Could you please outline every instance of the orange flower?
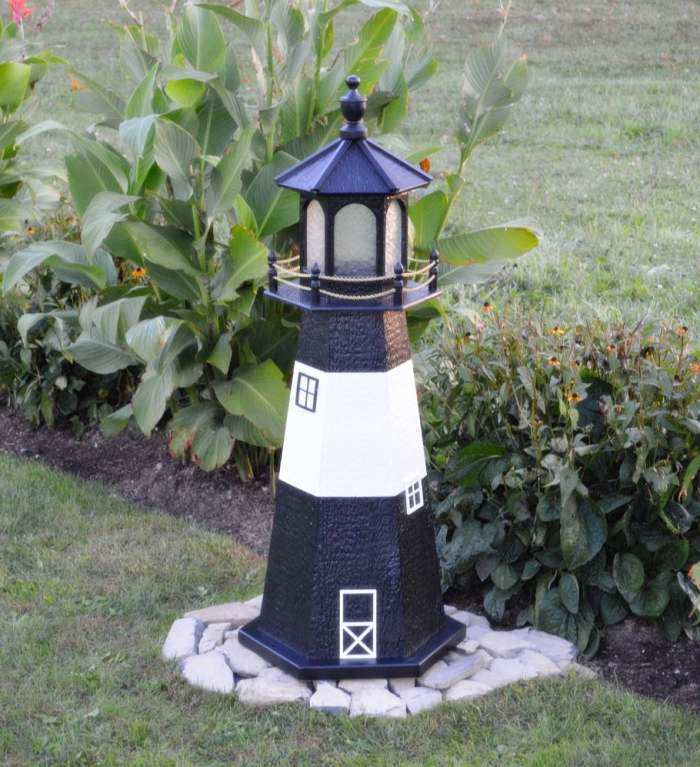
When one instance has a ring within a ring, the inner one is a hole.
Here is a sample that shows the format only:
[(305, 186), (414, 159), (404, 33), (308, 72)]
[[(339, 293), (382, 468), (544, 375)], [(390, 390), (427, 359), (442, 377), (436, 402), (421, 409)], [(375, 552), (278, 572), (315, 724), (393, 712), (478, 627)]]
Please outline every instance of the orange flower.
[(700, 375), (700, 362), (692, 362), (689, 367), (691, 372), (696, 375)]
[(83, 92), (89, 89), (74, 76), (72, 74), (70, 77), (70, 88), (72, 92)]
[(485, 313), (489, 313), (493, 311), (493, 307), (491, 303), (487, 301), (483, 303), (482, 308), (483, 312)]
[(555, 356), (551, 356), (548, 360), (549, 365), (553, 366), (558, 368), (561, 367), (561, 363), (559, 359)]
[(616, 350), (616, 346), (613, 344), (608, 344), (607, 347), (606, 346), (608, 352), (613, 352)]
[(570, 403), (574, 404), (579, 403), (582, 399), (581, 395), (576, 392), (573, 392), (568, 395), (567, 394), (567, 399)]
[(576, 360), (573, 360), (571, 364), (571, 367), (575, 369), (579, 369), (581, 364), (580, 361)]
[(679, 336), (682, 337), (688, 334), (688, 327), (686, 326), (679, 326), (675, 329), (675, 333)]
[(420, 164), (419, 162), (420, 167), (425, 173), (429, 173), (431, 169), (431, 163), (430, 158), (426, 157), (422, 159), (421, 158)]
[(132, 270), (131, 275), (134, 280), (139, 280), (143, 279), (146, 275), (146, 269), (142, 267), (138, 267)]
[(551, 334), (557, 336), (564, 336), (566, 331), (563, 328), (558, 325), (555, 325), (551, 330)]
[(9, 0), (9, 11), (13, 22), (18, 25), (22, 25), (24, 20), (30, 16), (35, 10), (26, 5), (26, 0)]

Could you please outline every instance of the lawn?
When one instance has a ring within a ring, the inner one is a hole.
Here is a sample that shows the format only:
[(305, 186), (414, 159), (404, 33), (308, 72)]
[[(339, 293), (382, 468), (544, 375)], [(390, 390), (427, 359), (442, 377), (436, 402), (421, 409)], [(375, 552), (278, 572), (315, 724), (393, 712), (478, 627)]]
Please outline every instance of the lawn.
[(16, 765), (277, 765), (456, 765), (514, 767), (576, 767), (693, 765), (700, 763), (700, 718), (678, 709), (639, 698), (611, 686), (574, 677), (517, 685), (474, 703), (448, 706), (408, 721), (390, 723), (331, 717), (288, 705), (258, 712), (229, 699), (192, 690), (159, 657), (159, 648), (171, 621), (186, 609), (259, 593), (264, 561), (227, 539), (160, 514), (145, 512), (114, 499), (104, 488), (80, 483), (31, 462), (0, 456), (0, 761), (9, 767)]
[[(542, 246), (501, 283), (494, 296), (498, 303), (510, 300), (553, 321), (571, 324), (592, 317), (633, 322), (645, 317), (681, 322), (700, 332), (700, 209), (695, 191), (700, 184), (700, 68), (696, 54), (700, 43), (700, 4), (686, 0), (590, 1), (585, 3), (515, 0), (507, 33), (518, 49), (528, 54), (533, 76), (531, 89), (500, 138), (480, 149), (474, 156), (469, 184), (456, 217), (475, 226), (528, 216), (538, 219), (545, 234)], [(456, 119), (462, 63), (469, 50), (492, 39), (500, 24), (496, 0), (442, 0), (428, 27), (441, 68), (437, 77), (414, 99), (405, 132), (418, 143), (433, 143), (451, 131)], [(118, 90), (123, 89), (116, 36), (109, 23), (126, 19), (116, 0), (62, 0), (46, 32), (46, 42), (80, 68)], [(48, 116), (85, 126), (90, 119), (73, 111), (67, 73), (57, 73), (43, 83), (39, 118)], [(154, 29), (163, 29), (163, 0), (133, 0)], [(439, 172), (444, 159), (438, 158), (433, 170)]]

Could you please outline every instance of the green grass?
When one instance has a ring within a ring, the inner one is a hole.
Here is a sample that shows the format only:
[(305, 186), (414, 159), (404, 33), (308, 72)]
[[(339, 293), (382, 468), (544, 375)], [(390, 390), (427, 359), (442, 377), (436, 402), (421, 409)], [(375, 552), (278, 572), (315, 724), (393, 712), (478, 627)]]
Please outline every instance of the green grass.
[(686, 712), (637, 697), (607, 685), (573, 677), (519, 685), (473, 703), (449, 706), (406, 722), (389, 722), (327, 717), (291, 705), (260, 711), (243, 707), (230, 698), (194, 691), (158, 655), (170, 622), (189, 607), (252, 595), (260, 589), (264, 562), (227, 539), (162, 515), (144, 512), (114, 499), (101, 487), (83, 484), (35, 464), (0, 455), (0, 762), (5, 765), (277, 765), (387, 765), (469, 765), (473, 767), (576, 767), (693, 765), (700, 763), (700, 719)]
[[(593, 317), (634, 322), (643, 317), (681, 322), (700, 332), (700, 207), (696, 192), (700, 184), (700, 69), (697, 56), (700, 3), (683, 0), (650, 0), (627, 3), (592, 0), (585, 3), (515, 0), (507, 35), (528, 55), (533, 75), (532, 87), (502, 135), (476, 152), (470, 170), (469, 184), (455, 218), (456, 225), (478, 226), (524, 216), (536, 217), (546, 233), (541, 247), (518, 266), (496, 291), (496, 302), (512, 301), (553, 321), (571, 323)], [(428, 27), (441, 67), (439, 75), (413, 102), (405, 133), (418, 142), (433, 142), (450, 133), (456, 120), (462, 63), (469, 50), (492, 39), (499, 26), (496, 0), (443, 0)], [(62, 0), (46, 33), (46, 41), (82, 69), (117, 89), (123, 89), (116, 38), (108, 23), (125, 19), (114, 0)], [(41, 114), (84, 126), (88, 119), (73, 111), (67, 76), (56, 74), (42, 84)], [(152, 28), (163, 29), (163, 2), (134, 0), (133, 7), (143, 11)], [(439, 172), (446, 158), (439, 158), (434, 169)]]

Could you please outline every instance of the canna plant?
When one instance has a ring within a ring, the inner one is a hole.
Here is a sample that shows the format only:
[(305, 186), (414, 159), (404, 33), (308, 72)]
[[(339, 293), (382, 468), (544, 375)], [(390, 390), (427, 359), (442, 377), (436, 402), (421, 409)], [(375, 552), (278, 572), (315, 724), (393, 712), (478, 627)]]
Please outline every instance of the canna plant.
[[(120, 29), (122, 61), (136, 84), (126, 100), (83, 73), (74, 72), (79, 105), (100, 118), (88, 133), (72, 132), (49, 120), (22, 135), (23, 142), (51, 130), (70, 135), (72, 150), (65, 161), (70, 195), (81, 222), (81, 243), (39, 242), (13, 255), (5, 274), (5, 291), (14, 290), (31, 270), (45, 266), (85, 290), (85, 301), (76, 315), (65, 354), (95, 374), (110, 375), (120, 370), (142, 371), (132, 401), (102, 422), (107, 433), (116, 433), (132, 420), (148, 435), (168, 413), (172, 454), (191, 458), (207, 470), (223, 465), (232, 455), (246, 476), (259, 469), (281, 443), (288, 396), (287, 385), (298, 322), (291, 310), (268, 306), (261, 300), (269, 249), (293, 254), (299, 210), (294, 194), (276, 187), (274, 177), (333, 138), (342, 123), (338, 102), (347, 72), (359, 74), (369, 95), (368, 116), (373, 132), (390, 140), (408, 111), (409, 93), (429, 81), (437, 65), (426, 51), (423, 18), (398, 0), (345, 0), (290, 3), (279, 0), (248, 1), (242, 9), (210, 3), (188, 4), (178, 18), (172, 17), (166, 46), (139, 23)], [(520, 255), (538, 244), (535, 228), (521, 225), (443, 237), (450, 209), (463, 187), (467, 160), (474, 147), (500, 129), (525, 88), (525, 62), (511, 63), (501, 43), (473, 56), (467, 68), (459, 168), (445, 177), (444, 188), (418, 201), (413, 217), (415, 250), (443, 249), (451, 280), (470, 279), (469, 266)], [(359, 4), (371, 10), (353, 39), (342, 47), (335, 43), (335, 25), (340, 13)], [(27, 332), (47, 318), (39, 314), (22, 319)]]

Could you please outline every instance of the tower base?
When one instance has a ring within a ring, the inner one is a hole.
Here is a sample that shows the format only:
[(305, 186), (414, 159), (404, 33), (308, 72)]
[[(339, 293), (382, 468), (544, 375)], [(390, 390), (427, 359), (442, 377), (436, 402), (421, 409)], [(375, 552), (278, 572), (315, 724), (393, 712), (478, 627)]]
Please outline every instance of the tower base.
[(300, 679), (333, 679), (415, 677), (420, 676), (448, 650), (463, 640), (466, 633), (466, 625), (447, 617), (443, 628), (415, 653), (407, 658), (379, 658), (375, 660), (314, 660), (298, 653), (262, 630), (259, 626), (259, 619), (255, 619), (239, 630), (238, 636), (241, 643), (275, 665)]

